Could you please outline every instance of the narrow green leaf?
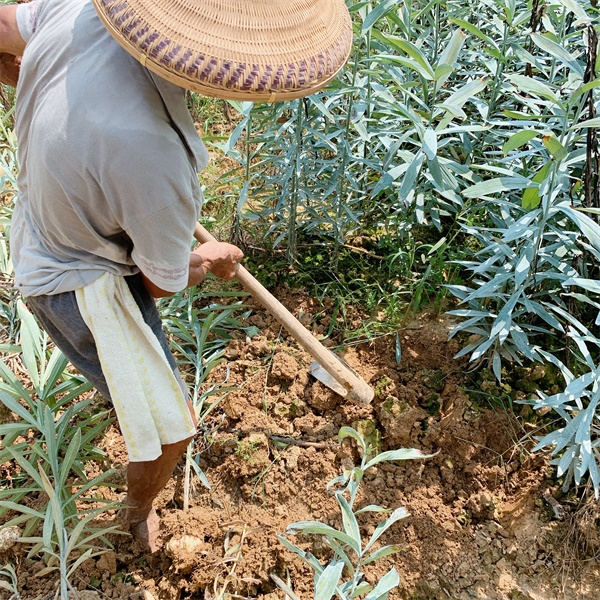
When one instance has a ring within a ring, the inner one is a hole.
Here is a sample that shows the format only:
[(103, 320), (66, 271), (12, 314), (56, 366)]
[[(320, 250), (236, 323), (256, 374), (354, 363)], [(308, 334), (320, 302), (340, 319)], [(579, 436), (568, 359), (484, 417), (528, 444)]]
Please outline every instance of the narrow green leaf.
[(384, 597), (393, 589), (399, 585), (400, 579), (399, 575), (395, 568), (392, 568), (387, 574), (383, 576), (376, 586), (363, 600), (378, 600)]
[(289, 525), (286, 531), (293, 533), (298, 532), (306, 534), (316, 534), (334, 538), (348, 545), (358, 554), (360, 554), (360, 545), (350, 536), (344, 532), (336, 530), (334, 528), (319, 522), (313, 521), (305, 521), (303, 522), (297, 522)]
[(191, 459), (190, 463), (195, 473), (201, 482), (206, 488), (210, 490), (211, 486), (205, 474), (195, 460)]
[(564, 64), (570, 68), (573, 72), (582, 77), (584, 73), (582, 64), (580, 64), (578, 60), (564, 48), (547, 37), (548, 36), (537, 33), (532, 33), (531, 38), (536, 45), (553, 57), (557, 58)]
[(369, 592), (373, 589), (373, 586), (367, 582), (361, 582), (363, 583), (359, 584), (354, 592), (351, 597), (352, 599), (356, 598), (361, 595), (365, 594)]
[(14, 399), (14, 397), (7, 393), (2, 389), (0, 389), (0, 401), (12, 412), (20, 417), (30, 427), (36, 428), (37, 422), (33, 414)]
[(78, 456), (81, 448), (81, 430), (77, 429), (74, 434), (72, 439), (68, 446), (64, 457), (61, 463), (59, 473), (59, 488), (62, 488), (65, 484), (71, 470), (73, 463)]
[(475, 96), (487, 87), (487, 79), (480, 78), (466, 83), (444, 100), (443, 105), (447, 105), (461, 107), (471, 98)]
[(35, 468), (25, 456), (19, 452), (13, 447), (10, 447), (5, 450), (10, 453), (11, 457), (17, 462), (22, 469), (26, 471), (39, 487), (42, 491), (44, 487), (43, 481)]
[(568, 288), (570, 286), (577, 286), (597, 294), (600, 294), (600, 283), (598, 280), (594, 280), (585, 278), (576, 277), (572, 277), (562, 282), (561, 284), (564, 288)]
[(336, 558), (340, 558), (344, 563), (349, 572), (353, 578), (355, 572), (355, 568), (350, 560), (341, 545), (337, 540), (331, 538), (328, 542), (331, 548), (334, 552)]
[(358, 552), (360, 555), (361, 537), (359, 526), (356, 518), (350, 506), (341, 493), (337, 492), (336, 497), (341, 510), (344, 530), (355, 542), (357, 548), (359, 548)]
[(552, 135), (542, 135), (542, 141), (544, 145), (556, 160), (560, 160), (565, 159), (568, 153), (567, 150), (560, 142), (557, 138)]
[[(18, 512), (35, 517), (42, 518), (44, 517), (44, 513), (22, 504), (19, 504), (15, 502), (0, 500), (0, 506), (7, 508), (13, 511)], [(5, 526), (5, 524), (2, 525)]]
[(399, 552), (403, 550), (402, 546), (394, 545), (388, 545), (379, 549), (373, 553), (365, 560), (361, 563), (364, 565), (374, 562), (382, 558)]
[(504, 155), (507, 155), (511, 151), (519, 148), (538, 136), (539, 134), (536, 130), (529, 130), (525, 129), (527, 130), (522, 130), (514, 134), (504, 143), (503, 148)]
[(68, 360), (56, 346), (53, 351), (46, 367), (41, 374), (40, 379), (40, 398), (45, 401), (52, 393), (56, 393), (53, 388), (59, 379), (64, 376), (65, 371), (68, 364)]
[(397, 0), (384, 0), (376, 5), (374, 9), (369, 12), (363, 22), (361, 30), (361, 35), (365, 35), (368, 31), (372, 29), (376, 22), (397, 7)]
[(366, 443), (363, 437), (353, 428), (348, 426), (343, 426), (345, 427), (341, 427), (338, 433), (338, 443), (340, 443), (347, 437), (351, 437), (359, 442), (362, 450), (362, 455), (365, 456), (367, 452), (367, 448)]
[(397, 47), (402, 50), (418, 63), (428, 75), (429, 80), (434, 80), (434, 70), (426, 57), (417, 46), (406, 40), (400, 38), (396, 38)]
[(509, 75), (508, 78), (520, 91), (527, 93), (534, 94), (551, 101), (558, 107), (562, 108), (562, 104), (559, 99), (549, 86), (538, 80), (522, 75), (518, 75)]
[(368, 505), (356, 511), (355, 512), (356, 515), (368, 512), (389, 513), (391, 512), (391, 510), (380, 506), (378, 505)]
[(427, 81), (430, 81), (434, 79), (434, 72), (429, 70), (414, 59), (401, 56), (380, 54), (372, 58), (372, 60), (383, 64), (390, 64), (399, 65), (410, 69), (416, 72)]
[(600, 79), (596, 79), (589, 82), (579, 87), (573, 94), (573, 99), (574, 99), (600, 86)]
[(568, 10), (574, 14), (580, 20), (585, 23), (591, 22), (591, 18), (586, 12), (584, 8), (575, 0), (557, 0), (559, 4), (563, 5)]
[(372, 466), (383, 462), (401, 460), (408, 460), (425, 459), (434, 456), (433, 454), (426, 454), (417, 449), (403, 449), (382, 452), (369, 461), (364, 468), (365, 471)]
[(435, 69), (434, 78), (436, 82), (435, 89), (438, 90), (446, 83), (453, 69), (453, 65), (457, 62), (460, 51), (466, 38), (465, 32), (461, 29), (457, 29), (453, 33), (448, 43), (439, 57), (438, 61), (438, 65)]
[(443, 63), (445, 64), (438, 64), (435, 69), (434, 74), (434, 79), (438, 85), (438, 86), (442, 84), (438, 83), (447, 79), (450, 74), (455, 70), (451, 65)]
[[(539, 186), (524, 189), (522, 196), (522, 205), (525, 210), (534, 210), (540, 204), (541, 200), (539, 193)], [(533, 182), (542, 183), (546, 178), (550, 172), (552, 166), (552, 162), (548, 162), (540, 169), (532, 179)]]
[(414, 157), (407, 170), (404, 177), (398, 194), (400, 199), (404, 201), (408, 200), (411, 193), (415, 191), (415, 184), (423, 163), (425, 159), (425, 155), (423, 151), (418, 151)]
[(55, 522), (53, 509), (51, 504), (52, 500), (50, 502), (46, 507), (46, 512), (43, 523), (42, 539), (43, 541), (45, 551), (52, 552), (52, 535), (54, 528), (54, 524)]
[(464, 190), (463, 195), (468, 198), (476, 198), (512, 190), (524, 189), (528, 187), (534, 187), (529, 179), (518, 175), (508, 177), (504, 177), (491, 179), (480, 182)]
[(337, 561), (329, 564), (317, 578), (315, 587), (314, 598), (316, 600), (329, 600), (335, 592), (345, 564), (341, 561)]
[(437, 153), (437, 136), (435, 131), (430, 127), (425, 130), (422, 142), (423, 144), (423, 150), (428, 160), (432, 160), (436, 157)]
[(17, 310), (21, 323), (21, 327), (20, 331), (21, 335), (22, 358), (29, 375), (36, 389), (39, 389), (40, 383), (37, 358), (41, 360), (42, 352), (42, 333), (33, 315), (27, 308), (23, 301), (19, 300), (17, 303)]
[(485, 34), (478, 28), (474, 25), (462, 19), (451, 18), (448, 22), (454, 23), (458, 25), (469, 32), (485, 42), (489, 47), (493, 49), (498, 57), (502, 56), (496, 42), (489, 37)]
[(378, 524), (367, 545), (365, 546), (364, 551), (365, 552), (370, 549), (381, 535), (392, 525), (396, 522), (409, 516), (409, 514), (404, 507), (400, 507), (395, 509), (387, 520), (383, 522)]
[(573, 125), (570, 129), (572, 130), (582, 128), (596, 128), (600, 127), (600, 116), (592, 119), (586, 120), (579, 123)]

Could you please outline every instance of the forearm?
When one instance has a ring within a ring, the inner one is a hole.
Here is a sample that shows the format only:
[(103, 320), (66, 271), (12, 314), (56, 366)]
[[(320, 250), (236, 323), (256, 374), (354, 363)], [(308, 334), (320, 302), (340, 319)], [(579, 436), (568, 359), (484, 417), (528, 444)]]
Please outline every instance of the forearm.
[[(190, 254), (189, 265), (189, 271), (187, 287), (192, 287), (200, 284), (205, 278), (209, 271), (219, 278), (227, 280), (234, 278), (237, 266), (243, 257), (242, 250), (230, 244), (215, 241), (206, 243), (199, 246)], [(153, 297), (158, 298), (170, 296), (174, 293), (160, 288), (142, 273), (143, 279), (146, 287)]]
[(25, 49), (26, 43), (21, 36), (18, 28), (16, 15), (17, 5), (6, 5), (0, 6), (0, 53), (5, 53), (17, 56), (22, 55)]
[[(210, 264), (196, 253), (192, 252), (190, 255), (190, 259), (188, 281), (186, 287), (192, 287), (200, 284), (204, 279), (209, 271)], [(154, 298), (160, 298), (172, 296), (175, 292), (168, 291), (161, 288), (152, 282), (147, 276), (142, 273), (142, 277), (146, 288)]]

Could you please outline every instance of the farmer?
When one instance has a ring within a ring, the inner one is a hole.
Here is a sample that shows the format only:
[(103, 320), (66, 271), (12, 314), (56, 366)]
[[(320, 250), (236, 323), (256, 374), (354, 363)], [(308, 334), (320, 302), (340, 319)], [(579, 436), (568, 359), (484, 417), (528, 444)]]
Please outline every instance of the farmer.
[(113, 402), (129, 454), (127, 516), (134, 537), (149, 551), (156, 550), (160, 524), (151, 504), (171, 476), (177, 462), (195, 432), (195, 417), (162, 329), (154, 300), (201, 283), (209, 272), (223, 279), (233, 278), (243, 253), (230, 243), (210, 242), (190, 250), (192, 235), (203, 199), (196, 173), (206, 165), (209, 157), (187, 110), (183, 87), (217, 97), (275, 101), (307, 95), (332, 79), (344, 63), (351, 47), (352, 31), (344, 0), (197, 0), (37, 0), (28, 4), (0, 6), (0, 80), (17, 86), (16, 132), (19, 143), (19, 195), (11, 224), (11, 246), (16, 286), (53, 340), (80, 372)]

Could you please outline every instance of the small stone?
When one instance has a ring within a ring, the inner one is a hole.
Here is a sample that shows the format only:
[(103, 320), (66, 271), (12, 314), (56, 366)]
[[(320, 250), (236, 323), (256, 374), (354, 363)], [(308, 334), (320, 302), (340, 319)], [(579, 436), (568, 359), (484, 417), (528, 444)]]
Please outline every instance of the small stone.
[(3, 527), (5, 528), (0, 529), (0, 552), (4, 552), (8, 550), (14, 546), (16, 542), (20, 539), (21, 535), (21, 530), (16, 526)]

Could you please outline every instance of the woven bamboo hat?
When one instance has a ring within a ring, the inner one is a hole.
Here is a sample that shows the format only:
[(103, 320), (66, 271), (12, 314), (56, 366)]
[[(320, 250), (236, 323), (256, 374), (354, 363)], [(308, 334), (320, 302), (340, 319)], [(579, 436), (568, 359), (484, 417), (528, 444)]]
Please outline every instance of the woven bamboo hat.
[(274, 102), (306, 96), (323, 87), (335, 77), (348, 58), (353, 38), (350, 16), (344, 0), (93, 0), (98, 14), (114, 38), (144, 65), (162, 77), (182, 87), (219, 98)]

